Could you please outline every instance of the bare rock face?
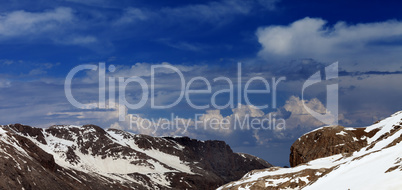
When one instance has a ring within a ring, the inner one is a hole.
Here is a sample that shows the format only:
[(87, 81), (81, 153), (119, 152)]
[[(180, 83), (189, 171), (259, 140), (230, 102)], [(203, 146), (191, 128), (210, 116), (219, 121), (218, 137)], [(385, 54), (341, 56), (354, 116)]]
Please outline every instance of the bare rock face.
[(289, 160), (291, 167), (297, 166), (297, 165), (308, 162), (315, 159), (330, 156), (341, 153), (347, 155), (362, 148), (363, 147), (367, 146), (367, 138), (371, 138), (379, 130), (375, 130), (368, 132), (370, 133), (364, 132), (365, 128), (345, 128), (341, 126), (332, 126), (328, 127), (324, 127), (313, 131), (302, 136), (297, 140), (293, 144), (290, 149), (291, 151)]
[[(198, 168), (202, 168), (207, 172), (198, 171), (206, 176), (216, 176), (220, 181), (225, 182), (233, 181), (240, 178), (245, 174), (244, 171), (249, 171), (254, 170), (251, 168), (268, 168), (273, 166), (266, 161), (254, 156), (246, 154), (238, 154), (233, 152), (229, 145), (228, 145), (223, 141), (200, 141), (186, 137), (175, 138), (169, 137), (164, 137), (167, 139), (172, 140), (185, 147), (185, 148), (180, 156), (183, 160), (190, 162), (197, 162)], [(249, 164), (244, 164), (246, 162)]]
[(257, 157), (248, 154), (234, 153), (230, 147), (224, 141), (201, 141), (184, 137), (153, 137), (145, 135), (134, 134), (114, 129), (105, 130), (95, 125), (73, 126), (53, 126), (46, 129), (36, 128), (19, 124), (0, 126), (0, 189), (140, 189), (214, 189), (228, 182), (239, 179), (251, 170), (272, 167), (269, 163)]

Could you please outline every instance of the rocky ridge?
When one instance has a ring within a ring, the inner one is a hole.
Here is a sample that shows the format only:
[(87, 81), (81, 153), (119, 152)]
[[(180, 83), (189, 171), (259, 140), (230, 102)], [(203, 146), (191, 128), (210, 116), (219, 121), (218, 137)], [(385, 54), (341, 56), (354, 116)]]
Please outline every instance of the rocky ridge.
[(114, 129), (105, 130), (95, 125), (73, 126), (53, 126), (46, 129), (32, 127), (19, 124), (0, 126), (0, 189), (7, 189), (213, 189), (227, 182), (240, 179), (246, 172), (256, 169), (271, 167), (269, 163), (259, 158), (249, 155), (234, 153), (230, 147), (223, 141), (201, 141), (184, 137), (153, 137), (145, 135), (140, 135)]

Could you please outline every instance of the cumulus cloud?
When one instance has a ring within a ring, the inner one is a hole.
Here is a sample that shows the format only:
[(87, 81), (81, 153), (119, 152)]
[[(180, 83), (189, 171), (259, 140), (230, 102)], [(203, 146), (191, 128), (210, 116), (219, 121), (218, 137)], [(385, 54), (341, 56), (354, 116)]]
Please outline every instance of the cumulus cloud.
[[(286, 26), (271, 26), (259, 28), (256, 33), (258, 40), (262, 45), (262, 49), (258, 55), (264, 58), (272, 60), (285, 58), (290, 59), (313, 58), (319, 61), (330, 62), (338, 61), (351, 63), (358, 61), (366, 65), (371, 64), (377, 64), (385, 62), (389, 64), (400, 65), (402, 45), (394, 42), (401, 42), (402, 28), (402, 22), (394, 20), (372, 23), (361, 23), (353, 25), (342, 22), (338, 22), (333, 25), (328, 25), (327, 21), (319, 18), (311, 18), (307, 17), (296, 21)], [(393, 40), (393, 44), (386, 43)]]
[(302, 100), (298, 97), (292, 95), (286, 102), (284, 106), (275, 112), (271, 113), (276, 115), (280, 118), (285, 118), (286, 124), (286, 129), (280, 128), (276, 129), (275, 137), (282, 139), (286, 138), (287, 139), (293, 138), (295, 136), (301, 131), (308, 131), (323, 125), (325, 124), (323, 123), (312, 116), (304, 107), (304, 105), (308, 107), (318, 113), (324, 114), (326, 113), (326, 109), (324, 105), (318, 99), (314, 98), (310, 100)]
[[(292, 95), (286, 102), (284, 106), (273, 112), (266, 113), (252, 105), (243, 105), (239, 104), (236, 108), (232, 109), (232, 114), (225, 116), (221, 114), (220, 110), (207, 110), (206, 113), (198, 115), (192, 118), (182, 118), (172, 115), (172, 118), (160, 118), (152, 119), (142, 115), (125, 113), (126, 121), (122, 122), (117, 121), (116, 111), (109, 112), (116, 117), (110, 127), (151, 135), (189, 136), (197, 138), (210, 137), (234, 141), (239, 137), (250, 140), (253, 139), (255, 143), (261, 145), (269, 143), (276, 140), (292, 139), (300, 135), (313, 129), (325, 125), (312, 116), (305, 110), (304, 105), (305, 105), (319, 113), (326, 113), (325, 106), (317, 99), (303, 100)], [(104, 116), (103, 113), (98, 116), (105, 118), (110, 118)], [(341, 114), (340, 119), (347, 121)]]

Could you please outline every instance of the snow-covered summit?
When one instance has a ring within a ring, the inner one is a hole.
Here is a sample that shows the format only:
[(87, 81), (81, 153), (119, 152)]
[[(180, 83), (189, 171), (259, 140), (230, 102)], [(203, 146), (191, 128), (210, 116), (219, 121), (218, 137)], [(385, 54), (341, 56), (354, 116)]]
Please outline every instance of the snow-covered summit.
[(359, 128), (345, 128), (340, 126), (324, 127), (305, 134), (296, 141), (292, 146), (290, 160), (294, 167), (288, 168), (273, 167), (261, 170), (255, 170), (247, 174), (240, 180), (231, 182), (217, 189), (304, 189), (309, 190), (334, 189), (400, 189), (402, 186), (402, 157), (402, 112), (397, 112), (391, 116), (376, 123), (370, 126)]

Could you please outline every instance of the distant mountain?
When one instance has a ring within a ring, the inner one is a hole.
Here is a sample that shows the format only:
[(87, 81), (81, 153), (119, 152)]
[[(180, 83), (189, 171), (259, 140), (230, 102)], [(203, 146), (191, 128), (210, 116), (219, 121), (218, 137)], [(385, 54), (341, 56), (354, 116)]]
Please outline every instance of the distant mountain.
[(315, 190), (363, 189), (367, 190), (371, 189), (375, 190), (382, 189), (401, 189), (402, 185), (402, 112), (397, 112), (390, 117), (385, 119), (365, 128), (347, 128), (339, 126), (322, 127), (306, 134), (299, 138), (291, 147), (290, 162), (292, 168), (285, 168), (275, 167), (259, 170), (254, 170), (245, 175), (241, 180), (235, 181), (222, 186), (217, 189), (292, 189)]
[(213, 189), (231, 181), (238, 180), (250, 170), (271, 167), (272, 165), (261, 159), (247, 154), (233, 153), (232, 149), (223, 141), (201, 141), (184, 137), (153, 137), (145, 135), (139, 135), (115, 129), (105, 130), (95, 125), (73, 126), (53, 126), (47, 129), (37, 128), (19, 124), (0, 126), (0, 189), (99, 189)]

